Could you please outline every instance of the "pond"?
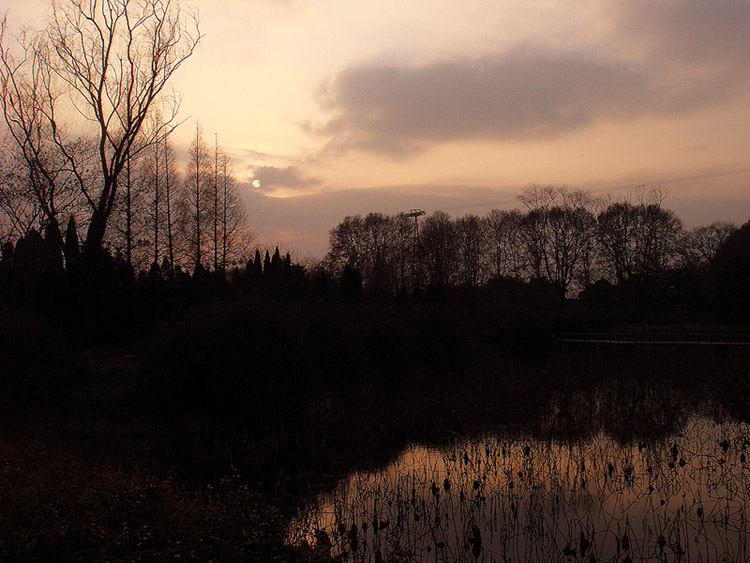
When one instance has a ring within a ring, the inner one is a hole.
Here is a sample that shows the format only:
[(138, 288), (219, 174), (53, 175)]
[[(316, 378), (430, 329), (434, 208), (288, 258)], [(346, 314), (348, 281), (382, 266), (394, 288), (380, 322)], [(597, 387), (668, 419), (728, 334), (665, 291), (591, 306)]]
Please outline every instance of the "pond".
[[(289, 541), (310, 544), (317, 552), (352, 561), (750, 561), (750, 473), (747, 458), (750, 453), (750, 426), (746, 423), (704, 412), (680, 410), (679, 416), (655, 403), (647, 415), (638, 411), (638, 436), (609, 429), (608, 407), (596, 399), (585, 403), (581, 415), (588, 425), (587, 431), (559, 432), (569, 414), (556, 403), (535, 428), (500, 427), (471, 437), (456, 437), (439, 445), (412, 444), (386, 467), (349, 474), (334, 487), (305, 505), (290, 525)], [(648, 428), (669, 411), (667, 429)], [(612, 406), (612, 418), (623, 418), (622, 413)], [(627, 416), (617, 426), (628, 426)]]

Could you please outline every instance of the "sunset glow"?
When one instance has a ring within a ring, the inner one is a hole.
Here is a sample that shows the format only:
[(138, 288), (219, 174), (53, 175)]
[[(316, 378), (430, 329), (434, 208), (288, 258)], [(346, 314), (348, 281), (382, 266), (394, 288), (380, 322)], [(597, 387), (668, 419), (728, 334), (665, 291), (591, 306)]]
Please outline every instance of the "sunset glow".
[[(261, 240), (320, 258), (327, 248), (327, 231), (345, 215), (420, 207), (428, 211), (451, 208), (453, 216), (516, 206), (515, 195), (529, 183), (565, 185), (621, 196), (626, 188), (639, 184), (660, 185), (669, 193), (666, 203), (692, 226), (723, 219), (743, 224), (750, 213), (750, 101), (750, 3), (746, 1), (585, 1), (547, 0), (543, 2), (455, 0), (373, 3), (320, 0), (203, 0), (196, 3), (204, 36), (199, 51), (179, 73), (176, 86), (182, 97), (178, 143), (185, 151), (196, 119), (227, 148), (243, 190), (251, 224)], [(46, 2), (12, 1), (6, 4), (12, 22), (42, 23)]]

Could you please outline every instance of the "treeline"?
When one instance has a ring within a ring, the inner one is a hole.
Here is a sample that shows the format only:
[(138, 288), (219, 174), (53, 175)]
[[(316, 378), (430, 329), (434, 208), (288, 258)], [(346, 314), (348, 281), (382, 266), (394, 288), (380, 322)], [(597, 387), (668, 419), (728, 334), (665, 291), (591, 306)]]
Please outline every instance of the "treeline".
[[(112, 256), (130, 265), (135, 272), (146, 271), (154, 264), (165, 270), (180, 268), (194, 270), (198, 264), (208, 269), (217, 270), (244, 264), (253, 238), (232, 170), (231, 160), (216, 139), (211, 151), (205, 141), (200, 125), (196, 124), (196, 131), (189, 150), (189, 158), (183, 172), (178, 169), (170, 131), (154, 135), (149, 145), (141, 150), (135, 150), (125, 159), (102, 244)], [(93, 173), (81, 184), (75, 173), (66, 172), (64, 161), (54, 166), (47, 160), (47, 167), (56, 170), (54, 175), (40, 174), (37, 166), (25, 158), (18, 146), (7, 142), (0, 163), (0, 241), (6, 244), (28, 238), (34, 232), (44, 235), (48, 253), (55, 253), (55, 260), (70, 261), (86, 247), (78, 242), (89, 229), (94, 218), (88, 201), (89, 187), (101, 182), (101, 178)], [(162, 128), (158, 115), (152, 127), (158, 130)]]
[[(750, 223), (739, 229), (731, 223), (717, 223), (687, 231), (674, 213), (663, 207), (659, 192), (637, 192), (635, 201), (602, 201), (581, 192), (569, 192), (563, 188), (530, 187), (520, 196), (526, 211), (492, 211), (485, 217), (470, 215), (455, 219), (440, 210), (422, 219), (404, 214), (390, 216), (378, 213), (348, 217), (330, 231), (330, 251), (321, 263), (307, 267), (293, 263), (290, 254), (256, 248), (247, 261), (225, 264), (221, 246), (205, 244), (200, 252), (207, 258), (186, 269), (166, 258), (139, 271), (120, 249), (103, 251), (95, 263), (85, 260), (73, 220), (69, 221), (64, 238), (67, 254), (61, 253), (49, 223), (42, 233), (34, 229), (15, 242), (5, 242), (0, 259), (0, 308), (26, 308), (73, 324), (86, 313), (89, 324), (123, 327), (123, 331), (172, 317), (209, 299), (235, 297), (255, 292), (296, 297), (408, 303), (450, 299), (452, 295), (472, 296), (473, 301), (507, 299), (514, 301), (532, 292), (534, 302), (567, 301), (573, 296), (595, 308), (636, 308), (648, 311), (680, 310), (738, 320), (750, 318), (750, 307), (747, 288), (750, 284)], [(251, 247), (243, 247), (237, 254), (251, 253)], [(213, 223), (203, 221), (210, 235)]]
[(747, 281), (739, 272), (738, 257), (750, 249), (730, 239), (742, 239), (733, 223), (719, 222), (686, 231), (680, 218), (663, 206), (663, 194), (658, 190), (634, 189), (626, 200), (618, 201), (560, 187), (530, 186), (518, 197), (525, 209), (508, 211), (493, 210), (485, 216), (469, 215), (454, 219), (440, 210), (421, 220), (413, 214), (388, 215), (377, 213), (347, 217), (330, 231), (330, 249), (324, 262), (328, 269), (349, 279), (361, 279), (364, 294), (376, 295), (426, 292), (439, 293), (453, 287), (478, 288), (498, 279), (545, 283), (555, 290), (561, 302), (576, 295), (597, 305), (656, 306), (679, 298), (686, 307), (702, 308), (719, 298), (727, 309), (739, 306), (726, 296)]
[(273, 253), (257, 249), (247, 263), (224, 270), (212, 270), (199, 265), (192, 271), (171, 265), (166, 259), (160, 264), (154, 262), (148, 269), (138, 271), (119, 253), (113, 254), (106, 250), (100, 253), (95, 263), (86, 260), (74, 232), (69, 230), (65, 241), (73, 250), (64, 261), (48, 230), (41, 234), (33, 230), (15, 243), (5, 242), (0, 255), (0, 310), (31, 310), (44, 317), (84, 333), (95, 332), (97, 338), (105, 340), (130, 340), (139, 338), (157, 322), (172, 319), (197, 306), (216, 299), (236, 298), (247, 293), (298, 296), (314, 293), (318, 295), (332, 295), (333, 281), (321, 283), (319, 277), (307, 273), (301, 265), (293, 263), (289, 254), (282, 255), (277, 247)]

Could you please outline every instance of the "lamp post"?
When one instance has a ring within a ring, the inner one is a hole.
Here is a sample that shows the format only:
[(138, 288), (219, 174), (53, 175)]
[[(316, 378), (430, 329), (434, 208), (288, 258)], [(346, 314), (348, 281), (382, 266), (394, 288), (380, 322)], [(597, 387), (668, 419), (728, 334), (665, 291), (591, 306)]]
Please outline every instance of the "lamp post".
[(417, 263), (417, 257), (416, 253), (418, 237), (418, 218), (426, 214), (426, 212), (420, 209), (412, 209), (404, 215), (407, 217), (413, 217), (415, 222), (412, 263), (413, 271), (413, 285), (414, 283), (413, 292), (417, 289), (419, 285)]

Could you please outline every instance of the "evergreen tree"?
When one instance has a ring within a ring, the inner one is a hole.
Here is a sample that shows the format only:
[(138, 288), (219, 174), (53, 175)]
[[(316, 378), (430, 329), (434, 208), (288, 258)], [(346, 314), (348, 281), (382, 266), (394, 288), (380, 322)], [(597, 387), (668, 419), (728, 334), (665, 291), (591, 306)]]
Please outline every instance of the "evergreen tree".
[(271, 260), (270, 255), (267, 249), (266, 250), (263, 262), (263, 275), (264, 279), (270, 278), (271, 273)]

